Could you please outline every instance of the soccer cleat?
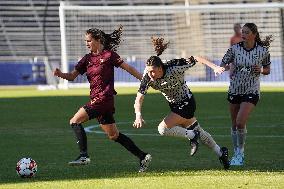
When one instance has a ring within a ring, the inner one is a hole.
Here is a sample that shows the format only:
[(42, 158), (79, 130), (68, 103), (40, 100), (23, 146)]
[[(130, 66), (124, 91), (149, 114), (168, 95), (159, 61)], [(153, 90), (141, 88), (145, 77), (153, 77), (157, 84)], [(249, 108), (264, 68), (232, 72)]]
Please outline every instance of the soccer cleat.
[(244, 164), (244, 154), (240, 153), (238, 153), (234, 155), (231, 160), (230, 165), (235, 166), (243, 166)]
[(222, 147), (221, 150), (222, 154), (220, 158), (219, 156), (220, 163), (223, 164), (225, 170), (229, 169), (230, 165), (230, 162), (228, 158), (228, 149), (226, 147)]
[(200, 136), (200, 132), (198, 130), (194, 130), (192, 131), (196, 134), (195, 135), (193, 139), (190, 139), (190, 143), (191, 149), (190, 155), (192, 156), (197, 152), (199, 144), (198, 139)]
[(73, 161), (68, 162), (68, 164), (72, 166), (81, 165), (85, 165), (89, 164), (91, 160), (90, 160), (89, 156), (83, 157), (85, 156), (79, 156), (78, 158)]
[(152, 159), (152, 156), (150, 154), (146, 154), (146, 155), (140, 162), (140, 166), (139, 173), (144, 172), (146, 171), (149, 166), (150, 163)]

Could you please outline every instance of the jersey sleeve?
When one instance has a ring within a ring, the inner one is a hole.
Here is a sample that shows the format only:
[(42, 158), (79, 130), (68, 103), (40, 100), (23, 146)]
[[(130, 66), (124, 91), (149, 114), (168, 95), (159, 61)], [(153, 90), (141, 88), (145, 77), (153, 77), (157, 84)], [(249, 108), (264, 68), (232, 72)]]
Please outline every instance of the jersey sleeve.
[(89, 63), (89, 55), (87, 54), (75, 65), (75, 69), (82, 75), (87, 71), (87, 66)]
[(234, 58), (234, 54), (232, 48), (232, 47), (228, 49), (221, 62), (220, 66), (224, 67), (224, 66), (229, 64), (233, 62)]
[(120, 67), (120, 66), (124, 61), (123, 60), (116, 52), (112, 51), (112, 62), (115, 67)]
[(147, 91), (150, 85), (150, 78), (147, 73), (145, 68), (143, 75), (138, 91), (140, 93), (144, 95), (148, 94), (147, 93)]
[(189, 59), (189, 60), (183, 58), (179, 59), (175, 59), (171, 60), (166, 63), (166, 67), (169, 67), (174, 69), (178, 72), (180, 73), (184, 73), (187, 70), (192, 67), (196, 64), (196, 60), (192, 57), (190, 58)]

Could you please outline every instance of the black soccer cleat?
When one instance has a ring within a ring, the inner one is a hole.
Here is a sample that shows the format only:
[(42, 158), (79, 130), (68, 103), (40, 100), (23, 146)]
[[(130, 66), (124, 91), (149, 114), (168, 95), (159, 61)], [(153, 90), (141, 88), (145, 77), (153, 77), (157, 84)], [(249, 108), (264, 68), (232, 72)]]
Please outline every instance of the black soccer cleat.
[(190, 155), (192, 156), (197, 152), (199, 144), (198, 140), (200, 136), (200, 132), (198, 130), (194, 130), (192, 131), (196, 134), (195, 135), (193, 139), (190, 139), (190, 143), (191, 149)]
[(220, 158), (219, 156), (220, 163), (223, 164), (225, 170), (228, 170), (230, 167), (230, 162), (228, 156), (228, 149), (226, 147), (222, 147), (221, 150), (222, 154)]

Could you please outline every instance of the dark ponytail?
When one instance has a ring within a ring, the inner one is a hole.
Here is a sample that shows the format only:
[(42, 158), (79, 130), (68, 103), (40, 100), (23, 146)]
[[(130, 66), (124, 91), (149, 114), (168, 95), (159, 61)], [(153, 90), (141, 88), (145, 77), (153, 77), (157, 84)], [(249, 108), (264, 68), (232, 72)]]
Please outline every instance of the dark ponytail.
[(153, 46), (154, 46), (154, 49), (157, 55), (157, 56), (152, 56), (147, 60), (146, 64), (147, 66), (164, 67), (164, 65), (162, 61), (158, 56), (161, 55), (166, 48), (167, 50), (167, 48), (169, 44), (169, 42), (165, 43), (164, 42), (164, 38), (159, 38), (151, 37)]
[(119, 45), (121, 41), (122, 30), (123, 26), (121, 24), (118, 29), (114, 30), (111, 34), (107, 34), (101, 30), (100, 29), (92, 28), (87, 30), (86, 33), (86, 34), (90, 34), (92, 37), (93, 38), (97, 40), (100, 40), (102, 45), (104, 46), (104, 49), (109, 50), (111, 50), (116, 51), (119, 46)]
[(118, 29), (114, 30), (111, 34), (105, 34), (105, 43), (103, 44), (105, 49), (110, 50), (116, 51), (119, 46), (119, 45), (121, 41), (122, 30), (123, 26), (121, 24)]
[(154, 46), (154, 49), (157, 55), (158, 56), (162, 54), (165, 49), (167, 49), (167, 48), (169, 44), (169, 42), (165, 43), (164, 42), (164, 38), (159, 38), (151, 37), (153, 46)]

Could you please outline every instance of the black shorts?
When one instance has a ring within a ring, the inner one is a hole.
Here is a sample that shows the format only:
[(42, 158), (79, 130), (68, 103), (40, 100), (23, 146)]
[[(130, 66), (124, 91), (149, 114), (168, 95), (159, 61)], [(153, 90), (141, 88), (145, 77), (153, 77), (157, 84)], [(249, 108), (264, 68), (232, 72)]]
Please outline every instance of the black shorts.
[(84, 105), (83, 107), (87, 113), (89, 117), (89, 120), (96, 118), (99, 124), (110, 124), (115, 123), (114, 116), (113, 116), (115, 112), (114, 103), (114, 98), (106, 100), (103, 102), (97, 102), (91, 101)]
[(259, 99), (259, 95), (257, 94), (245, 94), (239, 95), (229, 94), (228, 92), (228, 95), (227, 100), (232, 104), (241, 104), (243, 102), (247, 102), (251, 103), (255, 105), (258, 103)]
[(179, 115), (184, 118), (189, 119), (193, 118), (196, 108), (196, 104), (193, 94), (190, 99), (189, 97), (181, 102), (177, 103), (169, 103), (169, 104), (171, 111)]

